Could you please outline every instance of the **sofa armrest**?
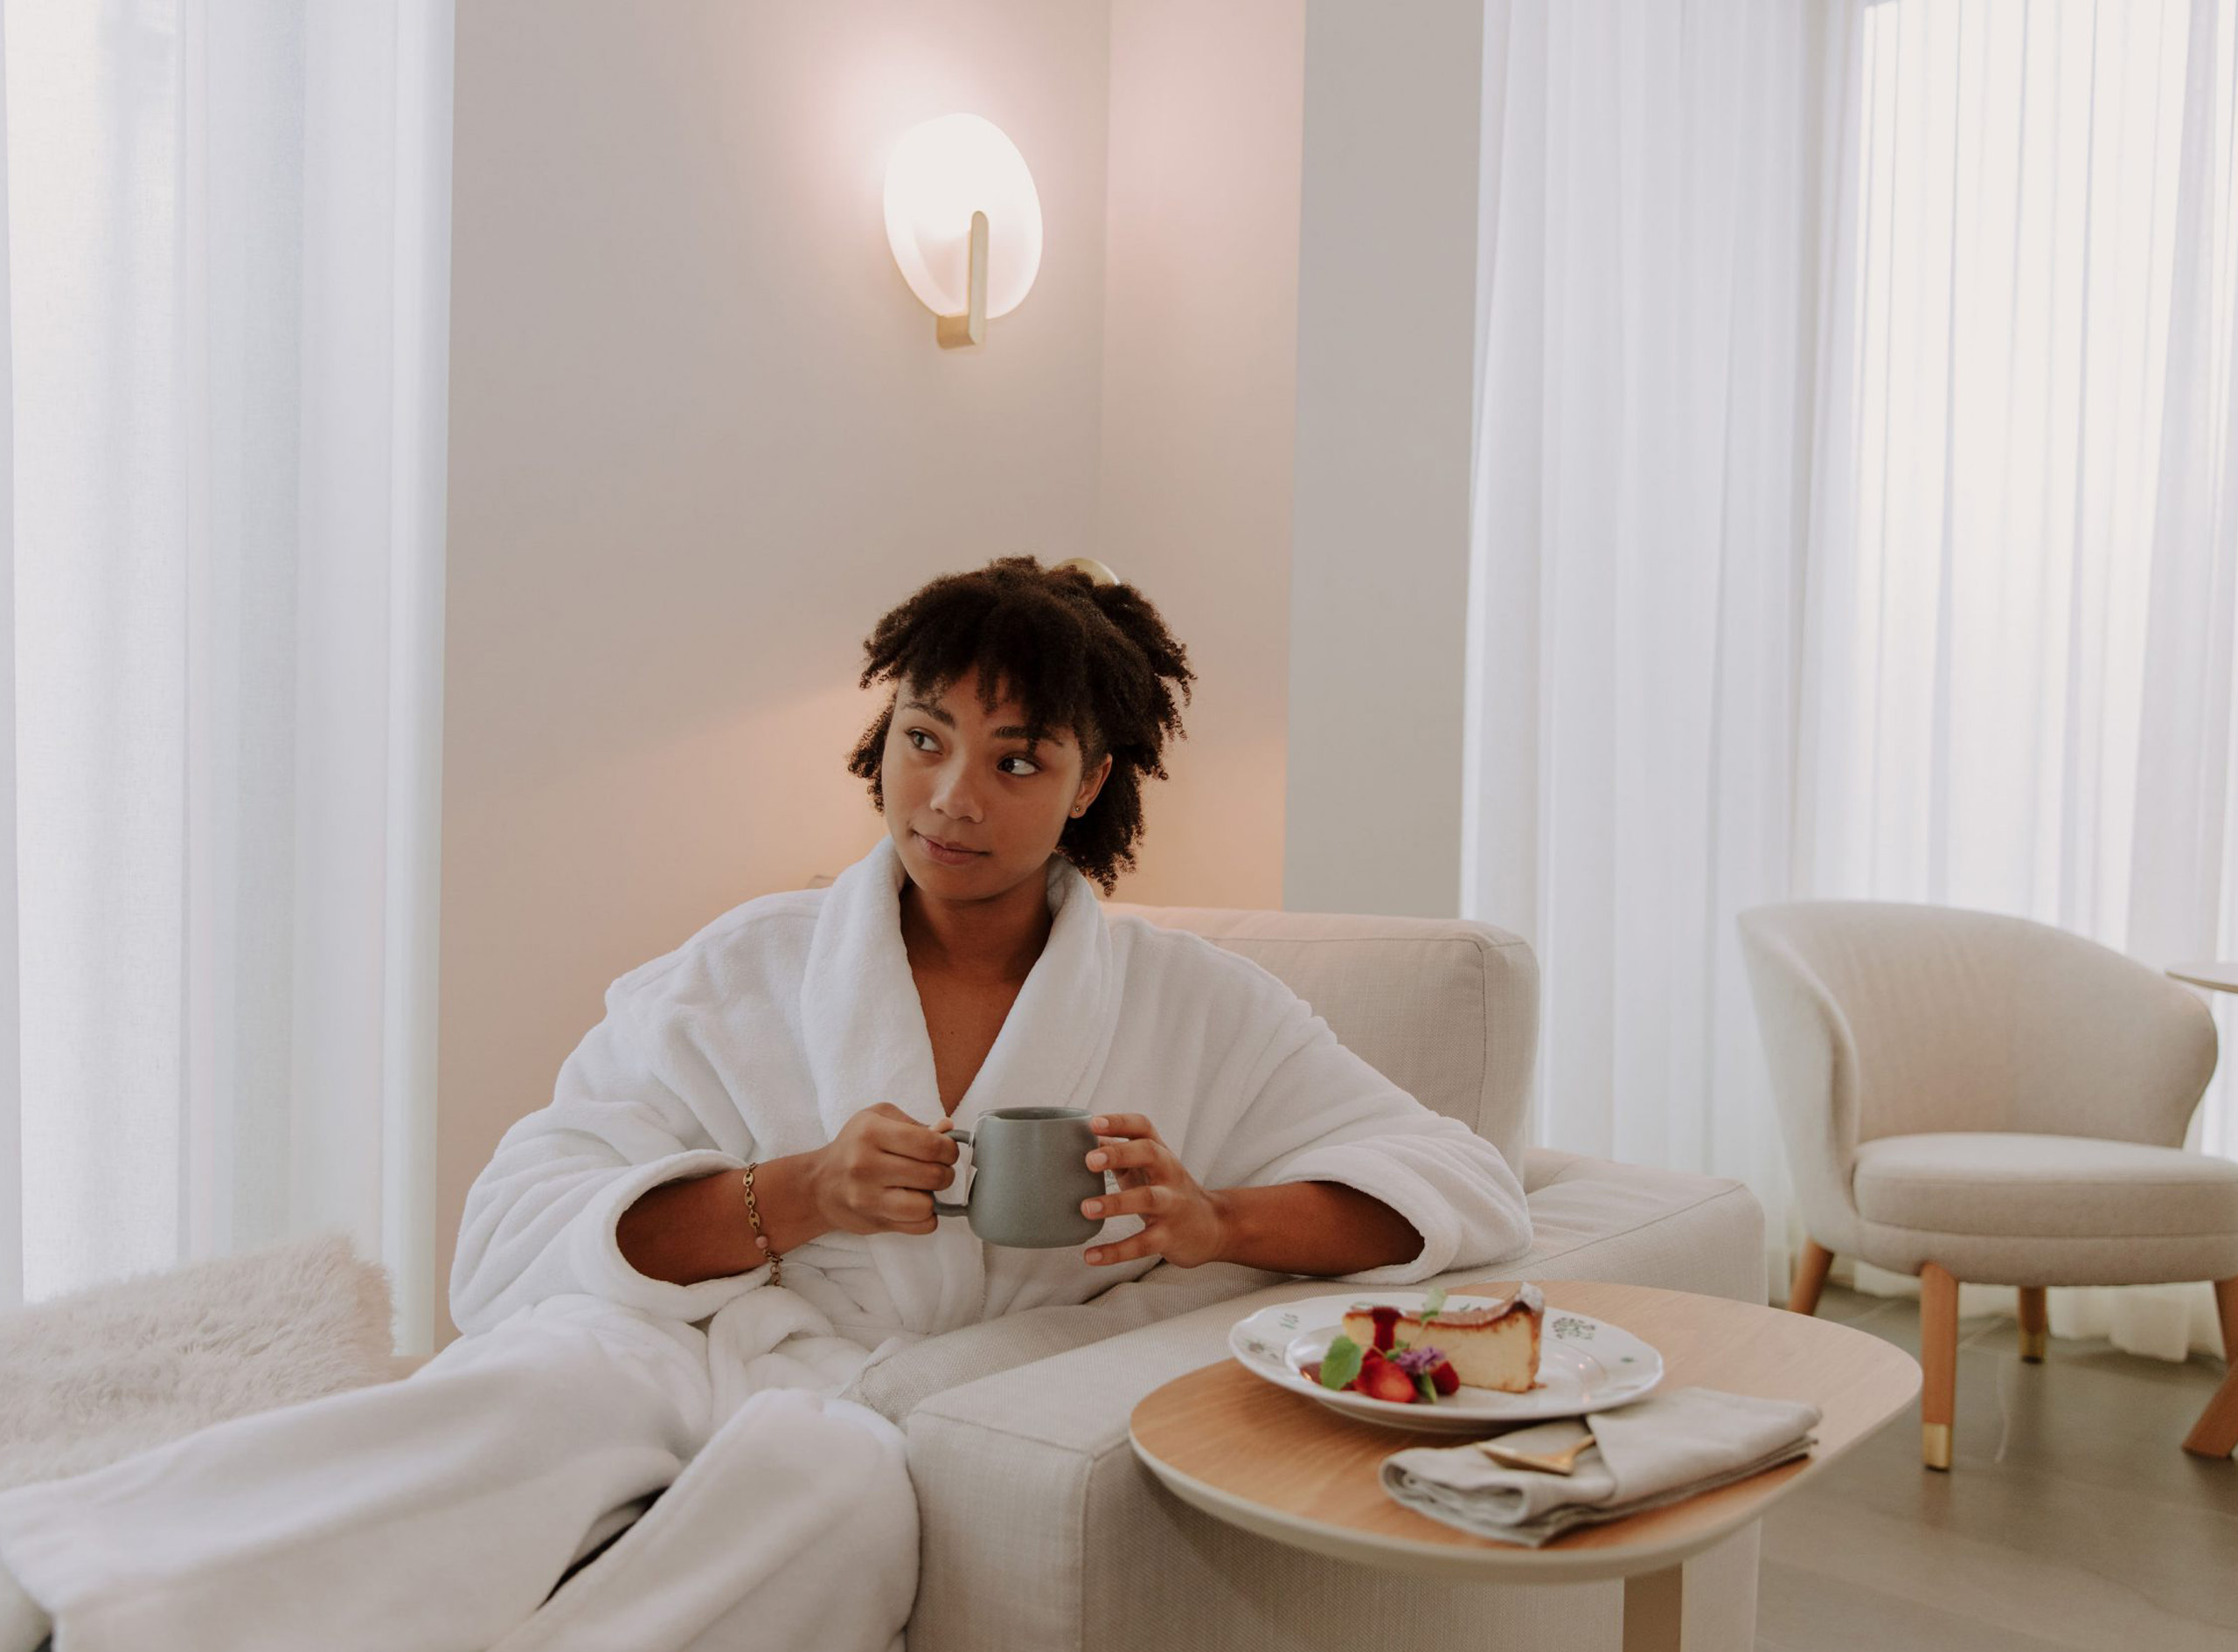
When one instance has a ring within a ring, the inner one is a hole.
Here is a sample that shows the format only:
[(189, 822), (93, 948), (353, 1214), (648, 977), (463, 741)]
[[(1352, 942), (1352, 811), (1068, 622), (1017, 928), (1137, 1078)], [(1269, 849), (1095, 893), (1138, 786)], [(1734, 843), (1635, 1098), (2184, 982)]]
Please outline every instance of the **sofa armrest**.
[[(1232, 1582), (1192, 1569), (1171, 1498), (1160, 1503), (1129, 1449), (1129, 1424), (1135, 1405), (1168, 1380), (1225, 1357), (1228, 1327), (1259, 1307), (1329, 1292), (1327, 1280), (1294, 1279), (1205, 1304), (1115, 1336), (933, 1393), (907, 1413), (905, 1426), (920, 1506), (922, 1565), (910, 1638), (913, 1652), (955, 1652), (966, 1647), (1123, 1648), (1169, 1637), (1177, 1612), (1214, 1643), (1230, 1615), (1240, 1635), (1255, 1623), (1268, 1644), (1283, 1642), (1263, 1614), (1303, 1613), (1297, 1633), (1315, 1637), (1348, 1610), (1342, 1600), (1243, 1598)], [(1607, 1279), (1762, 1300), (1762, 1210), (1738, 1183), (1559, 1156), (1541, 1163), (1539, 1190), (1529, 1195), (1538, 1243), (1524, 1257), (1454, 1272), (1439, 1282), (1455, 1284), (1496, 1279)], [(1189, 1589), (1141, 1590), (1140, 1579), (1177, 1577), (1185, 1570), (1199, 1579)], [(1356, 1627), (1373, 1635), (1372, 1614)]]
[(1764, 1303), (1770, 1290), (1762, 1207), (1743, 1183), (1729, 1179), (1636, 1166), (1534, 1148), (1526, 1157), (1526, 1198), (1533, 1225), (1533, 1246), (1521, 1260), (1498, 1265), (1500, 1276), (1539, 1280), (1579, 1279), (1634, 1283)]

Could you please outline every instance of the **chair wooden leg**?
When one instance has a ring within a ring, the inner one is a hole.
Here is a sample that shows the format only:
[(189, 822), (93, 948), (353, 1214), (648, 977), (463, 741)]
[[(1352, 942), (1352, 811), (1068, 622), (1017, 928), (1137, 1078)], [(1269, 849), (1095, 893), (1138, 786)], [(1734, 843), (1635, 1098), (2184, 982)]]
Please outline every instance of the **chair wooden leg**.
[(1951, 1466), (1957, 1335), (1958, 1281), (1940, 1266), (1929, 1262), (1922, 1267), (1921, 1302), (1922, 1461), (1927, 1468), (1947, 1472)]
[(2021, 1357), (2026, 1363), (2043, 1363), (2047, 1350), (2047, 1315), (2045, 1288), (2019, 1288), (2019, 1350)]
[(1814, 1314), (1833, 1258), (1832, 1253), (1814, 1240), (1808, 1240), (1804, 1252), (1795, 1264), (1789, 1307), (1790, 1311), (1808, 1315)]
[(2238, 1277), (2215, 1282), (2215, 1291), (2228, 1368), (2227, 1375), (2184, 1443), (2186, 1450), (2205, 1456), (2227, 1459), (2238, 1446)]

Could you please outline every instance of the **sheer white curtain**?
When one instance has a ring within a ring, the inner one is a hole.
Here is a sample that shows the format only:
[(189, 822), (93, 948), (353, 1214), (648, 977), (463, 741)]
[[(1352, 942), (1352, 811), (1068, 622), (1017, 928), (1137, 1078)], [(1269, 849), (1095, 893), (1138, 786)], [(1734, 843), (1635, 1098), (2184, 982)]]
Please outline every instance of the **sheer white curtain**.
[(10, 807), (0, 817), (0, 1300), (31, 1297), (305, 1232), (343, 1229), (396, 1276), (404, 1346), (427, 1347), (432, 1327), (434, 979), (448, 239), (450, 5), (442, 0), (4, 0), (5, 339), (6, 572)]
[(1816, 8), (1776, 0), (1640, 5), (1613, 0), (1494, 0), (1487, 17), (1480, 355), (1463, 913), (1526, 930), (1543, 963), (1539, 1141), (1563, 1149), (1744, 1177), (1772, 1212), (1768, 1274), (1784, 1269), (1786, 1176), (1733, 924), (1735, 911), (1790, 892), (1797, 664), (1818, 197)]
[[(2238, 605), (2238, 420), (2231, 417), (2238, 281), (2233, 0), (1716, 0), (1683, 6), (1496, 0), (1489, 11), (1467, 911), (1534, 927), (1547, 985), (1540, 1138), (1557, 1145), (1744, 1177), (1771, 1211), (1770, 1284), (1785, 1280), (1786, 1178), (1734, 941), (1734, 914), (1756, 901), (1824, 895), (1929, 900), (2032, 915), (2157, 961), (2238, 948), (2238, 842), (2231, 829), (2234, 603)], [(2053, 1324), (2170, 1353), (2214, 1335), (2205, 1291), (2055, 1295)], [(2219, 1079), (2198, 1133), (2209, 1151), (2238, 1148), (2229, 1092)]]

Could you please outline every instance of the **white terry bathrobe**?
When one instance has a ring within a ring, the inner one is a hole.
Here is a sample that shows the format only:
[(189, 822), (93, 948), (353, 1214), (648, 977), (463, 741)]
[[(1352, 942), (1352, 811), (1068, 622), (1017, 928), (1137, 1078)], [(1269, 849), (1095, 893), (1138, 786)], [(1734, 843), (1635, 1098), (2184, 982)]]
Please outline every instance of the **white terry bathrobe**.
[[(898, 1430), (838, 1395), (866, 1365), (914, 1341), (1018, 1309), (1088, 1300), (1157, 1260), (1092, 1269), (1078, 1251), (986, 1246), (956, 1218), (929, 1236), (826, 1234), (787, 1255), (782, 1288), (768, 1288), (767, 1269), (684, 1288), (637, 1274), (616, 1246), (618, 1218), (655, 1185), (821, 1147), (860, 1108), (888, 1101), (929, 1126), (942, 1118), (929, 1042), (898, 927), (903, 864), (885, 839), (828, 888), (751, 900), (608, 989), (605, 1017), (564, 1065), (552, 1105), (515, 1124), (469, 1193), (450, 1288), (462, 1337), (410, 1379), (226, 1424), (91, 1475), (0, 1496), (0, 1560), (57, 1621), (66, 1652), (535, 1652), (678, 1649), (743, 1600), (754, 1647), (878, 1652), (897, 1645), (915, 1591), (916, 1515)], [(1192, 935), (1103, 913), (1079, 871), (1056, 856), (1047, 868), (1053, 930), (955, 1118), (963, 1128), (1003, 1106), (1141, 1112), (1207, 1188), (1326, 1180), (1361, 1189), (1400, 1211), (1424, 1237), (1417, 1257), (1349, 1278), (1395, 1285), (1520, 1253), (1530, 1242), (1521, 1186), (1494, 1147), (1398, 1090), (1353, 1054), (1274, 975)], [(620, 1531), (615, 1550), (546, 1599), (566, 1566)], [(1139, 1230), (1128, 1217), (1105, 1224), (1104, 1241)]]

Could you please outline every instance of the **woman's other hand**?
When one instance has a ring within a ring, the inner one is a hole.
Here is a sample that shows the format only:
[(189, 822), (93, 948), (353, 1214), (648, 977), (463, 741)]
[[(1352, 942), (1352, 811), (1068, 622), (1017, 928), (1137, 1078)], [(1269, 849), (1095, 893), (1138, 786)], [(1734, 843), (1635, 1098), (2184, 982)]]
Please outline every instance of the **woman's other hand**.
[(1105, 1266), (1155, 1254), (1184, 1267), (1219, 1260), (1226, 1240), (1226, 1218), (1219, 1196), (1203, 1188), (1162, 1140), (1148, 1117), (1131, 1114), (1100, 1115), (1090, 1121), (1100, 1142), (1086, 1160), (1088, 1168), (1113, 1172), (1121, 1190), (1082, 1202), (1083, 1214), (1105, 1218), (1131, 1214), (1143, 1218), (1144, 1229), (1122, 1241), (1089, 1247), (1085, 1257), (1091, 1265)]
[(883, 1232), (931, 1234), (938, 1228), (932, 1195), (953, 1184), (960, 1149), (948, 1135), (950, 1120), (929, 1128), (892, 1104), (879, 1103), (853, 1114), (831, 1142), (816, 1153), (812, 1186), (816, 1210), (828, 1228), (859, 1234)]

